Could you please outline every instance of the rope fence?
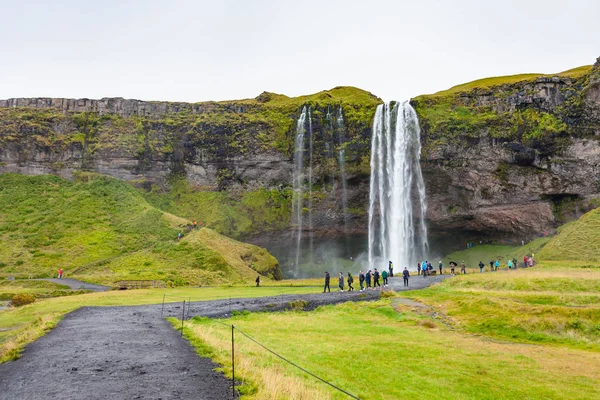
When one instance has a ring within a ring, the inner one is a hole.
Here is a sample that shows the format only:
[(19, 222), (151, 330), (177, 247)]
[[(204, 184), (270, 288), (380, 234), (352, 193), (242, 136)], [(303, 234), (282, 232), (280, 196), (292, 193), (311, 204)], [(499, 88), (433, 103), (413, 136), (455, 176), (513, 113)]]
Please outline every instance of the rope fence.
[(235, 399), (235, 331), (236, 331), (254, 343), (275, 356), (316, 379), (343, 393), (349, 397), (355, 399), (360, 400), (359, 397), (352, 394), (330, 382), (320, 377), (306, 369), (300, 366), (274, 351), (247, 334), (232, 324), (226, 324), (217, 320), (212, 321), (228, 328), (231, 327), (232, 353), (232, 385), (233, 389), (232, 398)]

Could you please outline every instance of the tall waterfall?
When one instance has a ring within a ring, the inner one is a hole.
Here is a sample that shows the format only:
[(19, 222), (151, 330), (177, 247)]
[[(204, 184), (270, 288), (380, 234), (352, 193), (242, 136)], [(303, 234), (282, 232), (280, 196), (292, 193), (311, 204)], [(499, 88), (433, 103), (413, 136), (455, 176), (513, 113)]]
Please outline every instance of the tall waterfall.
[(348, 200), (347, 187), (345, 165), (345, 150), (344, 145), (345, 141), (344, 122), (342, 109), (341, 105), (338, 110), (338, 114), (336, 118), (336, 128), (338, 132), (339, 144), (338, 161), (340, 172), (340, 179), (342, 186), (342, 203), (344, 218), (344, 231), (347, 236), (348, 230)]
[(303, 226), (303, 200), (304, 178), (304, 139), (306, 131), (306, 126), (307, 108), (304, 107), (297, 122), (294, 159), (293, 193), (293, 198), (292, 207), (296, 225), (297, 225), (296, 240), (295, 268), (298, 268), (301, 248), (301, 241)]
[[(370, 268), (374, 267), (385, 268), (389, 259), (393, 262), (398, 271), (406, 267), (412, 268), (414, 263), (426, 256), (428, 249), (426, 227), (424, 221), (426, 210), (425, 188), (419, 161), (421, 149), (420, 140), (420, 128), (415, 110), (406, 101), (402, 103), (388, 103), (378, 106), (373, 125), (370, 167), (371, 171), (369, 208), (368, 255)], [(413, 198), (419, 202), (417, 212), (414, 216)]]

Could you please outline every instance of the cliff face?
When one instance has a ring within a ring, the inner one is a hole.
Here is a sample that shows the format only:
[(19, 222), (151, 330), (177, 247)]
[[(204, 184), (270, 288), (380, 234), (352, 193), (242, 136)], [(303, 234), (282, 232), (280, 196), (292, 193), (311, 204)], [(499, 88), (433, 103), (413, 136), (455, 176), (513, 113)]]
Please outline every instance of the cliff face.
[(600, 58), (593, 67), (562, 76), (544, 77), (482, 89), (449, 91), (414, 99), (413, 103), (420, 117), (423, 131), (423, 167), (428, 185), (429, 218), (439, 230), (453, 230), (482, 233), (492, 236), (529, 235), (547, 230), (594, 207), (596, 203), (593, 199), (600, 197)]
[[(343, 87), (309, 96), (294, 98), (268, 93), (246, 100), (189, 104), (116, 99), (12, 99), (0, 101), (0, 172), (18, 172), (28, 174), (57, 174), (68, 178), (76, 170), (89, 170), (131, 181), (146, 192), (152, 202), (189, 218), (200, 218), (221, 232), (234, 237), (248, 237), (267, 231), (283, 232), (291, 226), (292, 180), (296, 121), (303, 107), (310, 107), (314, 135), (312, 196), (314, 229), (322, 236), (336, 236), (343, 232), (366, 233), (366, 211), (368, 202), (371, 125), (375, 109), (381, 100), (361, 90)], [(495, 78), (412, 99), (422, 124), (422, 162), (429, 205), (427, 216), (429, 228), (434, 234), (450, 232), (473, 237), (515, 238), (548, 230), (594, 205), (592, 199), (600, 197), (600, 66), (598, 61), (593, 68), (582, 68), (553, 76), (532, 76)], [(341, 176), (338, 153), (345, 150), (349, 224), (346, 228), (341, 202)], [(335, 115), (341, 107), (344, 121), (343, 131), (335, 126)], [(185, 187), (174, 185), (174, 177), (184, 177)]]

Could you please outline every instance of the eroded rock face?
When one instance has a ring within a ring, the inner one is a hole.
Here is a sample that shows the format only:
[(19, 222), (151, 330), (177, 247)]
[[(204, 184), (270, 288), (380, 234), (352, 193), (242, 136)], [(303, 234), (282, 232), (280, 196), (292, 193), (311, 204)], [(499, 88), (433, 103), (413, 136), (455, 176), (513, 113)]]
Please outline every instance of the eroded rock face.
[[(583, 80), (553, 77), (503, 87), (457, 94), (448, 106), (449, 113), (457, 106), (493, 117), (489, 124), (475, 119), (441, 128), (435, 126), (426, 118), (422, 119), (422, 165), (428, 197), (427, 222), (431, 233), (448, 233), (495, 238), (519, 238), (549, 230), (590, 207), (590, 199), (600, 197), (600, 60)], [(131, 181), (146, 181), (163, 185), (171, 174), (184, 174), (192, 185), (212, 190), (232, 191), (290, 187), (293, 179), (293, 141), (299, 109), (284, 116), (292, 121), (286, 134), (291, 146), (277, 149), (258, 139), (266, 128), (265, 124), (246, 117), (256, 107), (243, 103), (185, 103), (147, 102), (117, 98), (89, 100), (35, 98), (0, 100), (0, 110), (33, 109), (50, 114), (38, 118), (23, 114), (0, 122), (0, 172), (16, 172), (26, 174), (56, 174), (70, 179), (75, 171), (88, 170)], [(334, 237), (345, 233), (366, 235), (369, 188), (368, 161), (370, 149), (371, 114), (363, 113), (369, 121), (351, 121), (346, 145), (349, 218), (344, 218), (339, 172), (332, 171), (336, 158), (334, 136), (326, 131), (325, 108), (316, 108), (313, 115), (316, 133), (314, 174), (315, 178), (313, 220), (317, 236)], [(536, 112), (533, 126), (506, 120), (529, 110)], [(413, 102), (421, 117), (431, 105), (426, 98)], [(529, 133), (545, 123), (548, 115), (554, 125), (548, 127), (557, 131)], [(192, 119), (173, 123), (179, 115), (216, 116), (212, 119)], [(75, 119), (72, 113), (90, 113), (101, 118), (90, 122), (81, 116)], [(225, 114), (231, 118), (222, 122), (217, 116)]]

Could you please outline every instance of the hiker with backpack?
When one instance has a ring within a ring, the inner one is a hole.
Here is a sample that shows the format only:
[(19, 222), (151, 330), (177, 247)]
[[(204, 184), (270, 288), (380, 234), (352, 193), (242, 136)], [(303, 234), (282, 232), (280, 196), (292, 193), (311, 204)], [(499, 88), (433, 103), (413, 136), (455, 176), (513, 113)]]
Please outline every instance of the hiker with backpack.
[(385, 288), (388, 284), (388, 274), (386, 270), (385, 269), (381, 271), (381, 276), (383, 280), (383, 285)]

